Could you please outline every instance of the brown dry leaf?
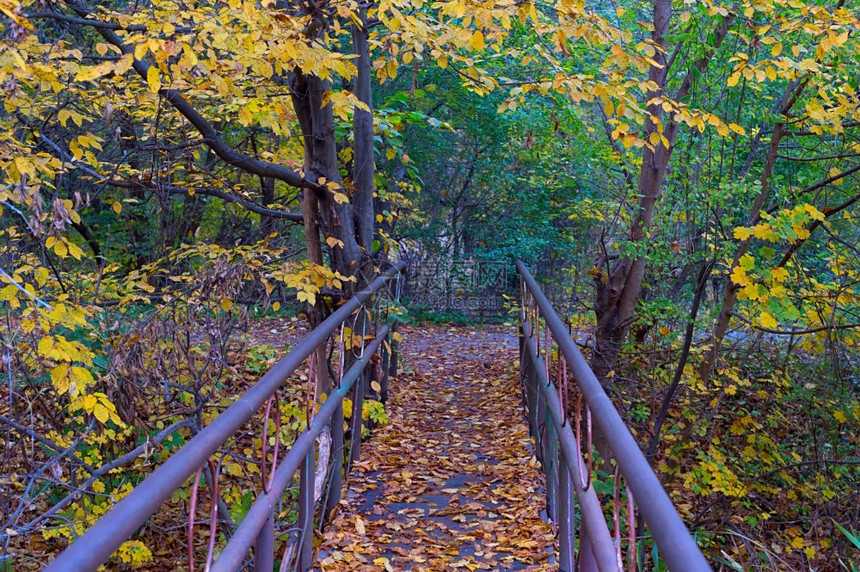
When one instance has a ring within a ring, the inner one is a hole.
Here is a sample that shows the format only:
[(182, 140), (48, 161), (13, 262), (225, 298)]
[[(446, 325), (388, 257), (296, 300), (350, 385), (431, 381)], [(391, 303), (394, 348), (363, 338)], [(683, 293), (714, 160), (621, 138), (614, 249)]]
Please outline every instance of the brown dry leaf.
[(553, 526), (539, 517), (545, 506), (542, 475), (537, 465), (531, 462), (532, 448), (522, 411), (521, 394), (515, 368), (516, 338), (502, 328), (431, 328), (404, 328), (402, 375), (390, 382), (389, 424), (377, 429), (362, 449), (362, 459), (355, 464), (345, 502), (324, 535), (320, 550), (325, 554), (352, 549), (366, 555), (365, 561), (339, 561), (332, 571), (398, 570), (435, 571), (517, 569), (535, 571), (557, 570), (557, 565), (546, 562), (554, 550)]

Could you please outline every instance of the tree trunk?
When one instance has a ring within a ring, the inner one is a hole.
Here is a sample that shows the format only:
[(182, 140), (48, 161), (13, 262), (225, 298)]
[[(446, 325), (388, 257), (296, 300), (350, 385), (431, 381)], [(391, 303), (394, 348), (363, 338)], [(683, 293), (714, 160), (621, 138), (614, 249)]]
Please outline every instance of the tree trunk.
[(354, 148), (353, 152), (354, 170), (353, 178), (354, 190), (352, 201), (356, 223), (358, 243), (367, 255), (371, 254), (374, 237), (374, 226), (375, 220), (373, 190), (375, 169), (374, 156), (373, 105), (371, 87), (371, 66), (368, 39), (366, 10), (360, 10), (361, 24), (354, 24), (352, 29), (353, 49), (357, 57), (354, 62), (358, 70), (353, 91), (360, 101), (367, 106), (368, 110), (356, 108), (354, 114)]
[[(731, 314), (736, 304), (739, 286), (727, 277), (719, 314), (715, 323), (710, 346), (703, 357), (698, 373), (700, 380), (706, 383), (714, 367), (721, 344), (728, 330), (731, 318)], [(763, 171), (760, 179), (761, 188), (751, 208), (747, 226), (754, 225), (759, 219), (761, 210), (768, 194), (770, 179), (776, 159), (784, 127), (783, 123), (777, 123), (774, 128)], [(738, 265), (740, 260), (749, 250), (752, 240), (748, 239), (740, 243), (730, 267), (730, 272)]]
[[(610, 373), (614, 370), (623, 341), (635, 317), (635, 307), (641, 295), (646, 263), (646, 258), (641, 257), (620, 259), (615, 267), (606, 277), (605, 282), (598, 274), (595, 307), (597, 322), (592, 368), (604, 388), (609, 389), (612, 384)], [(668, 141), (668, 147), (660, 143), (652, 149), (644, 147), (638, 187), (638, 210), (634, 217), (628, 239), (636, 244), (644, 242), (652, 224), (655, 206), (671, 155), (677, 126), (671, 122), (664, 133)], [(648, 78), (659, 87), (656, 91), (648, 94), (649, 99), (663, 95), (667, 76), (666, 45), (664, 34), (668, 29), (672, 8), (670, 0), (656, 0), (653, 13), (654, 30), (652, 36), (654, 43), (662, 47), (654, 56), (657, 65), (651, 65)], [(651, 104), (647, 109), (651, 116), (646, 123), (644, 139), (648, 141), (650, 135), (658, 130), (658, 122), (664, 114), (659, 104)]]
[[(710, 341), (710, 346), (704, 355), (698, 370), (698, 377), (703, 383), (707, 382), (714, 368), (722, 342), (728, 330), (734, 308), (737, 302), (738, 285), (729, 278), (727, 278), (720, 309)], [(761, 188), (750, 210), (747, 226), (752, 226), (758, 222), (769, 191), (772, 173), (778, 156), (779, 146), (785, 131), (785, 122), (778, 122), (774, 126), (760, 181)], [(806, 86), (806, 81), (796, 80), (788, 85), (785, 92), (774, 110), (786, 118)], [(765, 129), (764, 123), (752, 143), (752, 148), (742, 171), (745, 176), (751, 167)], [(748, 251), (752, 241), (748, 239), (740, 243), (729, 271), (738, 265), (740, 260)]]

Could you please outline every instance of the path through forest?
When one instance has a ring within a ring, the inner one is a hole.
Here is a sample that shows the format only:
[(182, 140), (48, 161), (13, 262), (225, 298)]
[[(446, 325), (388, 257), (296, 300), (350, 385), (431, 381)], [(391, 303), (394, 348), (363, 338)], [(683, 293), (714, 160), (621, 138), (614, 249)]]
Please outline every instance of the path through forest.
[(555, 570), (552, 526), (544, 518), (543, 478), (531, 449), (516, 372), (517, 342), (509, 327), (459, 328), (433, 326), (405, 328), (402, 346), (404, 359), (399, 377), (392, 381), (388, 409), (391, 423), (374, 430), (372, 437), (363, 444), (361, 460), (351, 473), (348, 491), (337, 515), (324, 534), (316, 571), (360, 570), (396, 570), (434, 571), (451, 570)]

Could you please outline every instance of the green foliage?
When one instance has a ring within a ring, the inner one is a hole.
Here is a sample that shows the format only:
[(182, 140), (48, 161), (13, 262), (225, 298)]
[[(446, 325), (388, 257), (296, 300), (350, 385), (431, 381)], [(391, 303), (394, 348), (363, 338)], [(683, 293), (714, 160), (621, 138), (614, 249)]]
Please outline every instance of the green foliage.
[(474, 325), (478, 319), (457, 310), (438, 311), (425, 304), (409, 304), (407, 300), (408, 314), (411, 321), (417, 323), (443, 324), (466, 325)]

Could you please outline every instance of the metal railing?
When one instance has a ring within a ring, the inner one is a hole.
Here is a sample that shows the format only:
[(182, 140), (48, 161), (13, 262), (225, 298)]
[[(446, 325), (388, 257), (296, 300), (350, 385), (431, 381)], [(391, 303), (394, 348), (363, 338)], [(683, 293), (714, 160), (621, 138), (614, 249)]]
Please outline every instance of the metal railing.
[[(382, 363), (381, 393), (386, 392), (390, 362), (392, 371), (396, 370), (396, 347), (387, 343), (388, 335), (396, 324), (389, 321), (389, 305), (381, 305), (386, 286), (394, 280), (394, 297), (399, 296), (400, 276), (405, 264), (400, 262), (335, 311), (268, 371), (252, 388), (227, 408), (48, 565), (47, 571), (94, 570), (107, 561), (120, 545), (139, 529), (160, 506), (194, 474), (189, 513), (188, 566), (194, 571), (194, 518), (200, 475), (208, 481), (211, 499), (209, 547), (203, 570), (234, 571), (249, 563), (249, 553), (253, 547), (253, 568), (259, 571), (274, 570), (275, 513), (295, 473), (299, 470), (298, 518), (293, 531), (298, 533), (294, 551), (294, 569), (307, 570), (312, 566), (315, 505), (314, 488), (317, 437), (329, 428), (331, 436), (331, 464), (325, 492), (320, 498), (327, 499), (326, 508), (334, 507), (341, 499), (344, 441), (343, 399), (351, 392), (353, 402), (348, 465), (358, 457), (362, 430), (362, 415), (366, 373), (375, 353), (380, 350)], [(218, 466), (212, 462), (212, 456), (264, 407), (262, 429), (261, 491), (215, 561), (213, 554), (218, 522)], [(277, 393), (282, 384), (310, 358), (307, 383), (313, 383), (313, 355), (321, 348), (328, 348), (329, 340), (340, 330), (340, 370), (334, 389), (316, 413), (309, 411), (307, 429), (300, 434), (282, 460), (278, 458), (280, 439), (280, 415)], [(267, 467), (268, 430), (273, 408), (276, 431), (271, 465)]]
[[(575, 569), (601, 572), (637, 569), (636, 541), (636, 508), (649, 529), (661, 556), (671, 570), (678, 572), (703, 572), (711, 569), (624, 422), (535, 280), (522, 262), (517, 262), (522, 294), (520, 353), (520, 376), (523, 384), (531, 432), (536, 442), (537, 455), (547, 476), (548, 512), (558, 527), (559, 567), (562, 572), (571, 572)], [(612, 534), (592, 479), (592, 426), (597, 428), (616, 463), (614, 495), (612, 502)], [(627, 520), (627, 566), (622, 555), (621, 520)], [(576, 550), (576, 534), (574, 493), (580, 509), (579, 528), (579, 551)], [(576, 419), (568, 421), (565, 408), (572, 405)], [(626, 483), (626, 502), (622, 501), (621, 480)]]

